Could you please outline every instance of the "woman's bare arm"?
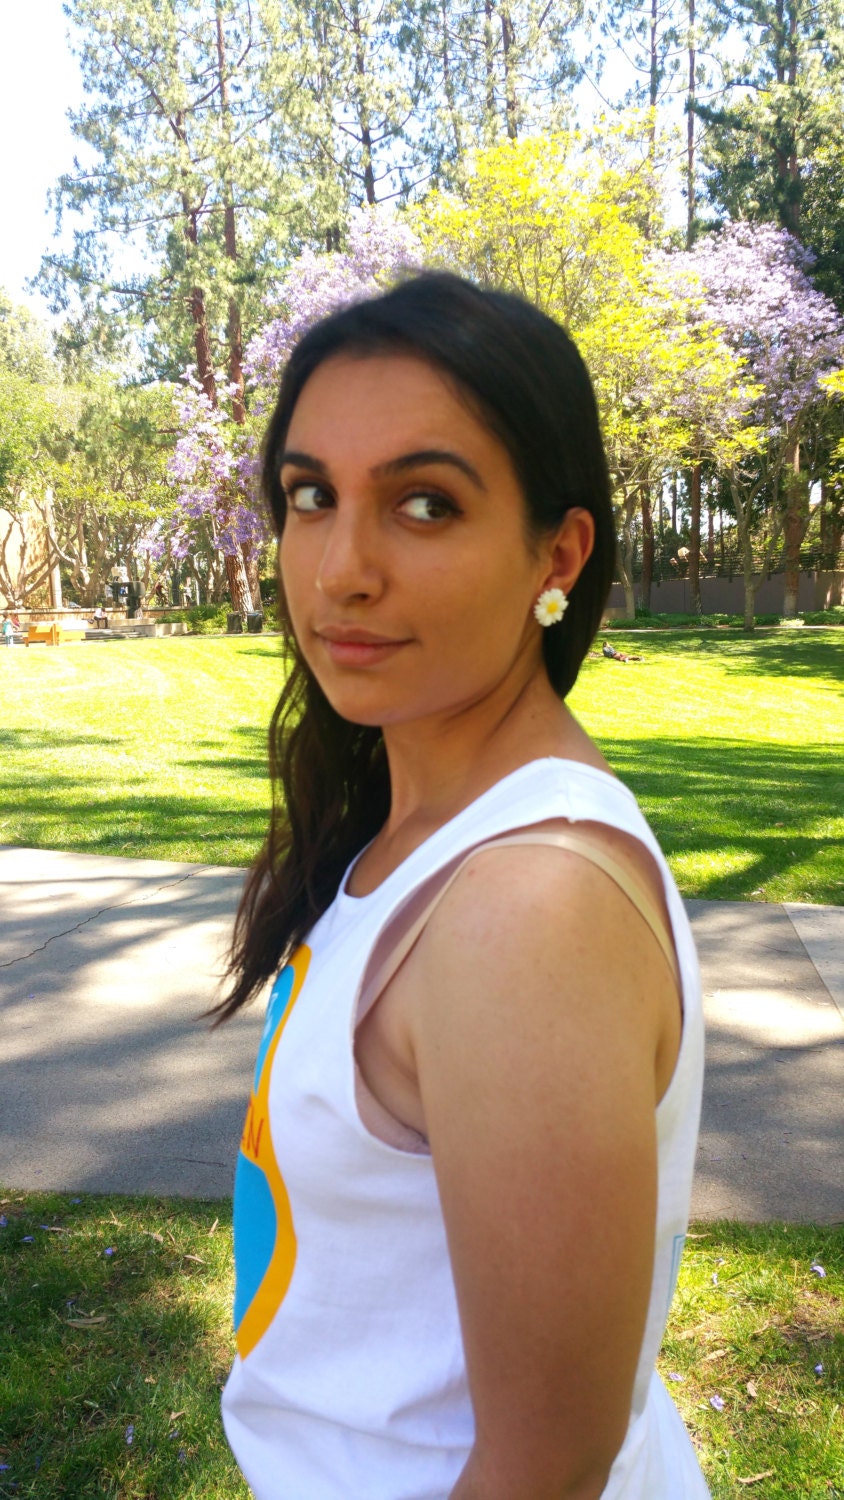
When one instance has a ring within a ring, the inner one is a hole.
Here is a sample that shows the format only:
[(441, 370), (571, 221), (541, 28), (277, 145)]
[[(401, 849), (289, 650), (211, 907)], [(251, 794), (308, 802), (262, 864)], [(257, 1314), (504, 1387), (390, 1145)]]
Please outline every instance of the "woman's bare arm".
[(451, 1500), (597, 1500), (626, 1431), (651, 1282), (656, 1208), (655, 1063), (666, 1018), (678, 1004), (667, 966), (643, 921), (609, 879), (582, 859), (556, 849), (487, 850), (466, 869), (427, 927), (405, 980), (411, 989), (412, 1042), (455, 1278), (476, 1428), (475, 1448)]

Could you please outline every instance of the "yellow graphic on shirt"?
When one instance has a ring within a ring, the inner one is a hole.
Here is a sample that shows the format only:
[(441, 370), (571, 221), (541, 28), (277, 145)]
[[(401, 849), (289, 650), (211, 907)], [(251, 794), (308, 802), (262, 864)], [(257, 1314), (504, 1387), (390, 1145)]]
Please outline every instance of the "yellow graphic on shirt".
[(287, 1293), (296, 1261), (297, 1244), (288, 1193), (275, 1156), (269, 1122), (269, 1092), (273, 1060), (283, 1032), (305, 980), (312, 951), (303, 944), (279, 976), (270, 997), (241, 1144), (235, 1180), (234, 1225), (236, 1286), (234, 1313), (237, 1348), (241, 1358), (246, 1358), (270, 1326)]

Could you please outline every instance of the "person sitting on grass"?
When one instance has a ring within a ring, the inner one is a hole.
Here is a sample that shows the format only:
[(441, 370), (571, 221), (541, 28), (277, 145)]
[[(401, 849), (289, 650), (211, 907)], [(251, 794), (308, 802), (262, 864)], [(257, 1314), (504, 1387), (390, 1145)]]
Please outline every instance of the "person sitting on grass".
[(602, 655), (606, 658), (621, 662), (641, 661), (643, 658), (638, 655), (634, 655), (620, 651), (613, 647), (610, 643), (605, 641), (602, 647)]

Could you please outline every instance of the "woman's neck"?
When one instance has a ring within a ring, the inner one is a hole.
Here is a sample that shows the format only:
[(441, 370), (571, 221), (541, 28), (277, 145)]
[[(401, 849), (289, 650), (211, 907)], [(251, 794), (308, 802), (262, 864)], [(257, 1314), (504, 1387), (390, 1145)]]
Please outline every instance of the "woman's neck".
[(508, 774), (532, 760), (550, 756), (576, 759), (607, 769), (603, 758), (551, 687), (543, 672), (510, 692), (498, 690), (480, 702), (456, 714), (385, 727), (384, 735), (391, 780), (391, 808), (386, 824), (359, 862), (355, 884), (369, 889), (378, 884), (428, 836)]

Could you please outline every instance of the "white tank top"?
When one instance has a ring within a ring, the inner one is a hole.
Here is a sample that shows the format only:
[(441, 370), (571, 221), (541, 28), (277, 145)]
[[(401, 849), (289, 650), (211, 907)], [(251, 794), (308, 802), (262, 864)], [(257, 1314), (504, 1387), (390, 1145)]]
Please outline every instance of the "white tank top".
[(658, 1199), (653, 1278), (627, 1433), (601, 1500), (707, 1500), (708, 1494), (690, 1439), (654, 1368), (678, 1272), (687, 1226), (702, 1091), (703, 1031), (699, 970), (686, 912), (662, 854), (630, 791), (612, 776), (576, 762), (544, 758), (508, 775), (431, 836), (370, 895), (353, 899), (344, 886), (272, 987), (234, 1183), (236, 1359), (222, 1398), (226, 1437), (257, 1500), (447, 1500), (468, 1457), (475, 1436), (454, 1287), (432, 1161), (424, 1149), (398, 1149), (368, 1131), (359, 1112), (353, 1044), (359, 1000), (377, 942), (426, 885), (479, 844), (550, 819), (603, 822), (638, 838), (652, 854), (662, 874), (679, 968), (683, 1009), (682, 1040), (672, 1080), (657, 1109)]

